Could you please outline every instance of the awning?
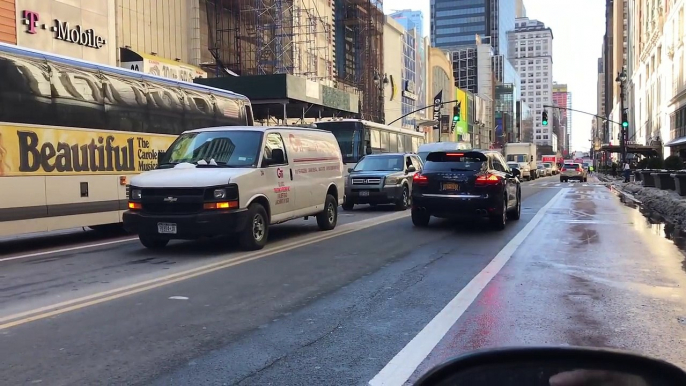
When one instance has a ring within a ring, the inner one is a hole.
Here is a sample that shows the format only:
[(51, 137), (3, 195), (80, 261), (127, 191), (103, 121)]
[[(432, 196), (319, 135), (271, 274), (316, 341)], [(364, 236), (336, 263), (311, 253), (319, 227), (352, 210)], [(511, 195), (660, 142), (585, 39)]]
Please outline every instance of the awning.
[[(646, 156), (656, 156), (660, 154), (659, 150), (660, 150), (658, 146), (650, 146), (634, 144), (628, 144), (627, 147), (627, 153), (640, 154)], [(606, 144), (601, 146), (600, 150), (612, 153), (621, 153), (621, 147), (618, 145), (614, 145)]]
[(149, 74), (187, 82), (193, 82), (193, 79), (200, 78), (207, 78), (207, 72), (196, 66), (157, 56), (136, 51), (125, 47), (120, 49), (120, 67)]
[(686, 145), (686, 137), (679, 137), (681, 138), (677, 138), (670, 141), (665, 144), (665, 147), (674, 147), (684, 145)]

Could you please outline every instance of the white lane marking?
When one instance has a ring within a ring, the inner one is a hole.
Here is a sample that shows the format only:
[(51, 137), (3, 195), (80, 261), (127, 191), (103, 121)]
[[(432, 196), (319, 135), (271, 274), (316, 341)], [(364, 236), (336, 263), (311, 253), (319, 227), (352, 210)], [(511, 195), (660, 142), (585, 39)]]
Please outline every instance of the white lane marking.
[(391, 222), (410, 217), (410, 211), (402, 211), (344, 224), (326, 232), (319, 232), (291, 238), (288, 242), (273, 245), (261, 250), (236, 255), (229, 253), (217, 257), (227, 257), (227, 259), (202, 265), (197, 267), (120, 287), (49, 305), (7, 316), (0, 316), (0, 331), (7, 328), (71, 311), (138, 293), (220, 270), (295, 249)]
[(372, 386), (401, 386), (411, 377), (418, 367), (430, 354), (435, 347), (474, 301), (492, 279), (503, 267), (527, 237), (543, 218), (548, 210), (569, 190), (565, 188), (560, 190), (525, 226), (494, 258), (489, 264), (466, 285), (398, 354), (368, 383)]
[[(99, 247), (134, 241), (138, 241), (138, 237), (133, 237), (131, 238), (121, 239), (104, 242), (95, 243), (91, 244), (87, 244), (70, 247), (59, 249), (49, 250), (27, 254), (8, 257), (4, 258), (0, 258), (0, 263), (8, 261), (16, 260), (35, 257), (74, 251), (91, 248)], [(339, 213), (339, 215), (347, 215), (351, 216), (355, 214), (343, 214)], [(383, 217), (383, 215), (375, 217)]]
[(188, 297), (180, 296), (172, 296), (168, 298), (171, 300), (186, 300), (190, 299)]
[(556, 187), (561, 186), (561, 183), (558, 183), (554, 185)]
[(0, 262), (2, 262), (21, 259), (61, 253), (96, 247), (111, 245), (121, 243), (135, 241), (139, 239), (136, 237), (132, 237), (134, 238), (121, 239), (110, 241), (90, 244), (80, 245), (78, 246), (59, 249), (39, 252), (15, 256), (4, 258), (0, 258)]

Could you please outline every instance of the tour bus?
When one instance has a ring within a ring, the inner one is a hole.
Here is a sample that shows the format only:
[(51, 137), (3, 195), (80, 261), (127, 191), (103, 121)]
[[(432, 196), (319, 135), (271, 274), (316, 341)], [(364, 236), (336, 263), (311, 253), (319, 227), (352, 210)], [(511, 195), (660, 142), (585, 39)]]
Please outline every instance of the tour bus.
[(159, 154), (164, 152), (179, 134), (190, 129), (218, 126), (253, 126), (252, 108), (247, 97), (227, 91), (46, 53), (0, 43), (0, 237), (36, 232), (83, 227), (105, 230), (120, 228), (123, 213), (127, 207), (127, 185), (130, 177), (155, 168)]
[(319, 121), (315, 123), (317, 128), (332, 132), (338, 141), (345, 165), (345, 175), (347, 176), (347, 169), (353, 167), (364, 155), (369, 154), (397, 152), (407, 152), (416, 153), (418, 149), (425, 141), (424, 133), (357, 119), (341, 119), (329, 121)]

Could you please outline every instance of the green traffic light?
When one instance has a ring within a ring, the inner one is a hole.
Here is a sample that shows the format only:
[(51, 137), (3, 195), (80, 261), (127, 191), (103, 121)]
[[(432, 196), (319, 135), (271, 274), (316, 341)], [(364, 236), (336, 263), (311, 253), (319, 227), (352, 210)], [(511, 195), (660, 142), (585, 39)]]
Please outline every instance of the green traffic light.
[(460, 117), (456, 115), (454, 116), (453, 117), (453, 122), (457, 122), (460, 121)]
[(629, 126), (628, 122), (624, 121), (623, 123), (622, 121), (622, 125), (625, 129), (626, 128)]
[(542, 125), (545, 126), (549, 125), (548, 124), (548, 122), (549, 121), (546, 120), (542, 121)]

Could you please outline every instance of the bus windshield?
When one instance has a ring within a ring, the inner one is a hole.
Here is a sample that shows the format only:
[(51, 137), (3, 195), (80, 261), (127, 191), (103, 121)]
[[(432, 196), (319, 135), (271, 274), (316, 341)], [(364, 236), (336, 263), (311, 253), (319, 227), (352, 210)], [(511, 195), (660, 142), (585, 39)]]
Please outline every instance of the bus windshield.
[(361, 140), (362, 125), (358, 122), (317, 122), (317, 127), (324, 130), (330, 131), (335, 136), (341, 151), (344, 163), (356, 163), (363, 154), (361, 143), (360, 138)]
[(261, 143), (262, 133), (257, 131), (209, 131), (205, 132), (195, 132), (182, 134), (170, 147), (163, 157), (160, 163), (160, 168), (169, 167), (181, 163), (190, 163), (202, 165), (226, 167), (256, 167)]

